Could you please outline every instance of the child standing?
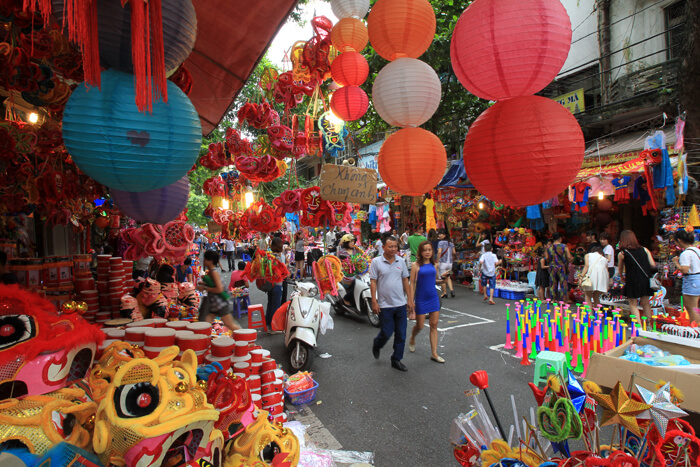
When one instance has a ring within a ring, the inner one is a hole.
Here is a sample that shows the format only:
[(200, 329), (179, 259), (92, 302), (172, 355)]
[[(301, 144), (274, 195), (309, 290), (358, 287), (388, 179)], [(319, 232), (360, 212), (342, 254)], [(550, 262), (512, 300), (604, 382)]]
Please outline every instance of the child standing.
[(537, 295), (540, 301), (544, 301), (546, 298), (546, 291), (550, 286), (550, 279), (548, 269), (549, 267), (546, 260), (545, 254), (545, 250), (543, 247), (539, 247), (537, 251), (537, 268), (535, 280), (535, 286), (537, 290)]
[[(492, 246), (489, 242), (483, 245), (484, 251), (479, 260), (481, 273), (481, 284), (484, 296), (484, 301), (488, 300), (490, 305), (495, 305), (493, 298), (494, 290), (496, 286), (496, 267), (501, 265), (502, 261), (492, 252)], [(490, 289), (489, 295), (487, 295), (487, 289)]]

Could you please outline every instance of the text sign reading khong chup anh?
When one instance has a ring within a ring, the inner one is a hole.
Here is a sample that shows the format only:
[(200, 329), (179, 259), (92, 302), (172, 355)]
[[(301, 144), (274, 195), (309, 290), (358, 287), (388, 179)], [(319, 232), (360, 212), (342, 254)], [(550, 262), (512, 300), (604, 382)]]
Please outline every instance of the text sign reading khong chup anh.
[(325, 164), (320, 175), (320, 194), (323, 199), (331, 201), (338, 201), (363, 204), (376, 204), (377, 180), (377, 174), (375, 170), (363, 168)]

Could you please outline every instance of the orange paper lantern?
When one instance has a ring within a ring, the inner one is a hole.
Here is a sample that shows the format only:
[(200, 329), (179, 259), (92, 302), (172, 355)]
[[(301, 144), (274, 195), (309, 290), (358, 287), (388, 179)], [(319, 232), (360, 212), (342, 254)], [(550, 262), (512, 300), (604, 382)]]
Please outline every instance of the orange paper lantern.
[(562, 192), (574, 180), (583, 162), (585, 147), (582, 131), (575, 117), (563, 106), (552, 100), (537, 96), (525, 96), (498, 102), (479, 116), (469, 129), (464, 146), (464, 164), (469, 179), (478, 191), (492, 201), (512, 207), (536, 205), (548, 200)]
[(343, 52), (353, 51), (358, 52), (362, 51), (366, 47), (368, 40), (368, 33), (367, 28), (361, 20), (354, 18), (343, 18), (333, 26), (331, 33), (331, 41), (333, 45), (338, 51)]
[(445, 148), (439, 138), (429, 131), (419, 128), (404, 128), (387, 138), (380, 150), (378, 157), (378, 168), (383, 181), (393, 190), (406, 195), (415, 196), (422, 195), (430, 191), (439, 183), (445, 172), (447, 161)]
[(373, 47), (379, 55), (390, 61), (402, 57), (417, 58), (425, 52), (433, 41), (436, 29), (436, 20), (433, 8), (427, 0), (378, 0), (370, 12), (368, 19), (368, 28), (369, 38)]
[(345, 121), (353, 121), (359, 119), (366, 113), (369, 103), (368, 97), (362, 89), (356, 86), (345, 86), (334, 92), (330, 104), (332, 112), (339, 118)]
[(334, 81), (342, 86), (358, 86), (364, 83), (368, 76), (369, 68), (367, 61), (362, 55), (356, 52), (349, 51), (341, 54), (334, 60), (331, 66), (331, 75)]

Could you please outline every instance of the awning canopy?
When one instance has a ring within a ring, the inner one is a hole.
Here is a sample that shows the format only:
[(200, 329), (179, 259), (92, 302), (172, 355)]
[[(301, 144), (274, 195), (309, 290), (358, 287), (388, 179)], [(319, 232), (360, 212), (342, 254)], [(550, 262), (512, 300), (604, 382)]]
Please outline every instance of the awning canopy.
[(190, 97), (200, 117), (203, 135), (208, 135), (218, 124), (233, 104), (234, 100), (259, 61), (263, 56), (270, 43), (297, 4), (298, 0), (252, 1), (210, 0), (193, 0), (198, 20), (198, 29), (195, 47), (184, 65), (193, 78), (193, 88)]
[(452, 161), (451, 165), (446, 173), (438, 185), (438, 187), (461, 188), (470, 189), (475, 187), (469, 182), (462, 157), (457, 161)]
[[(592, 144), (587, 148), (581, 170), (577, 173), (576, 181), (600, 175), (612, 175), (641, 173), (644, 169), (644, 157), (639, 155), (644, 149), (645, 140), (650, 135), (649, 131), (621, 134)], [(670, 155), (674, 153), (673, 146), (676, 140), (674, 128), (670, 127), (663, 130), (666, 136), (666, 144)]]

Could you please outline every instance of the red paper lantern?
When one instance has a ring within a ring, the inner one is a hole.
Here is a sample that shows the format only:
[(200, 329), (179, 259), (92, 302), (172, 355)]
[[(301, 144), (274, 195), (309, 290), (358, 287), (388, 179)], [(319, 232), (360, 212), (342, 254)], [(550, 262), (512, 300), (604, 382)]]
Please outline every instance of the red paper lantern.
[(433, 41), (436, 29), (436, 22), (435, 13), (431, 4), (426, 0), (378, 0), (372, 8), (368, 17), (368, 30), (370, 42), (378, 54), (389, 61), (402, 57), (417, 58), (425, 52)]
[(380, 150), (378, 157), (378, 168), (383, 181), (393, 190), (406, 195), (415, 196), (422, 195), (432, 190), (440, 181), (445, 172), (447, 161), (445, 148), (439, 138), (429, 131), (419, 128), (406, 128), (398, 131), (386, 139)]
[(368, 31), (366, 26), (361, 20), (354, 18), (343, 18), (333, 26), (331, 33), (331, 41), (334, 47), (341, 52), (353, 51), (360, 52), (366, 47), (368, 40)]
[[(566, 61), (571, 43), (572, 32), (570, 19), (564, 7), (559, 0), (543, 1), (532, 3), (519, 0), (475, 0), (463, 13), (457, 23), (451, 41), (451, 59), (453, 68), (458, 79), (467, 90), (478, 97), (489, 100), (501, 100), (513, 97), (531, 95), (543, 89), (554, 79)], [(370, 22), (370, 39), (372, 31)]]
[(335, 58), (331, 65), (331, 76), (335, 82), (342, 86), (358, 86), (364, 83), (368, 77), (369, 69), (367, 61), (360, 53), (350, 51), (341, 54)]
[(368, 97), (362, 89), (356, 86), (345, 86), (334, 92), (330, 104), (332, 112), (339, 118), (345, 121), (351, 121), (359, 119), (366, 113), (369, 103)]
[(571, 113), (555, 101), (537, 96), (525, 96), (498, 102), (479, 116), (469, 129), (464, 146), (464, 161), (468, 178), (479, 192), (491, 200), (509, 206), (528, 206), (541, 203), (561, 193), (574, 179), (580, 169), (584, 157), (585, 145), (581, 128)]

